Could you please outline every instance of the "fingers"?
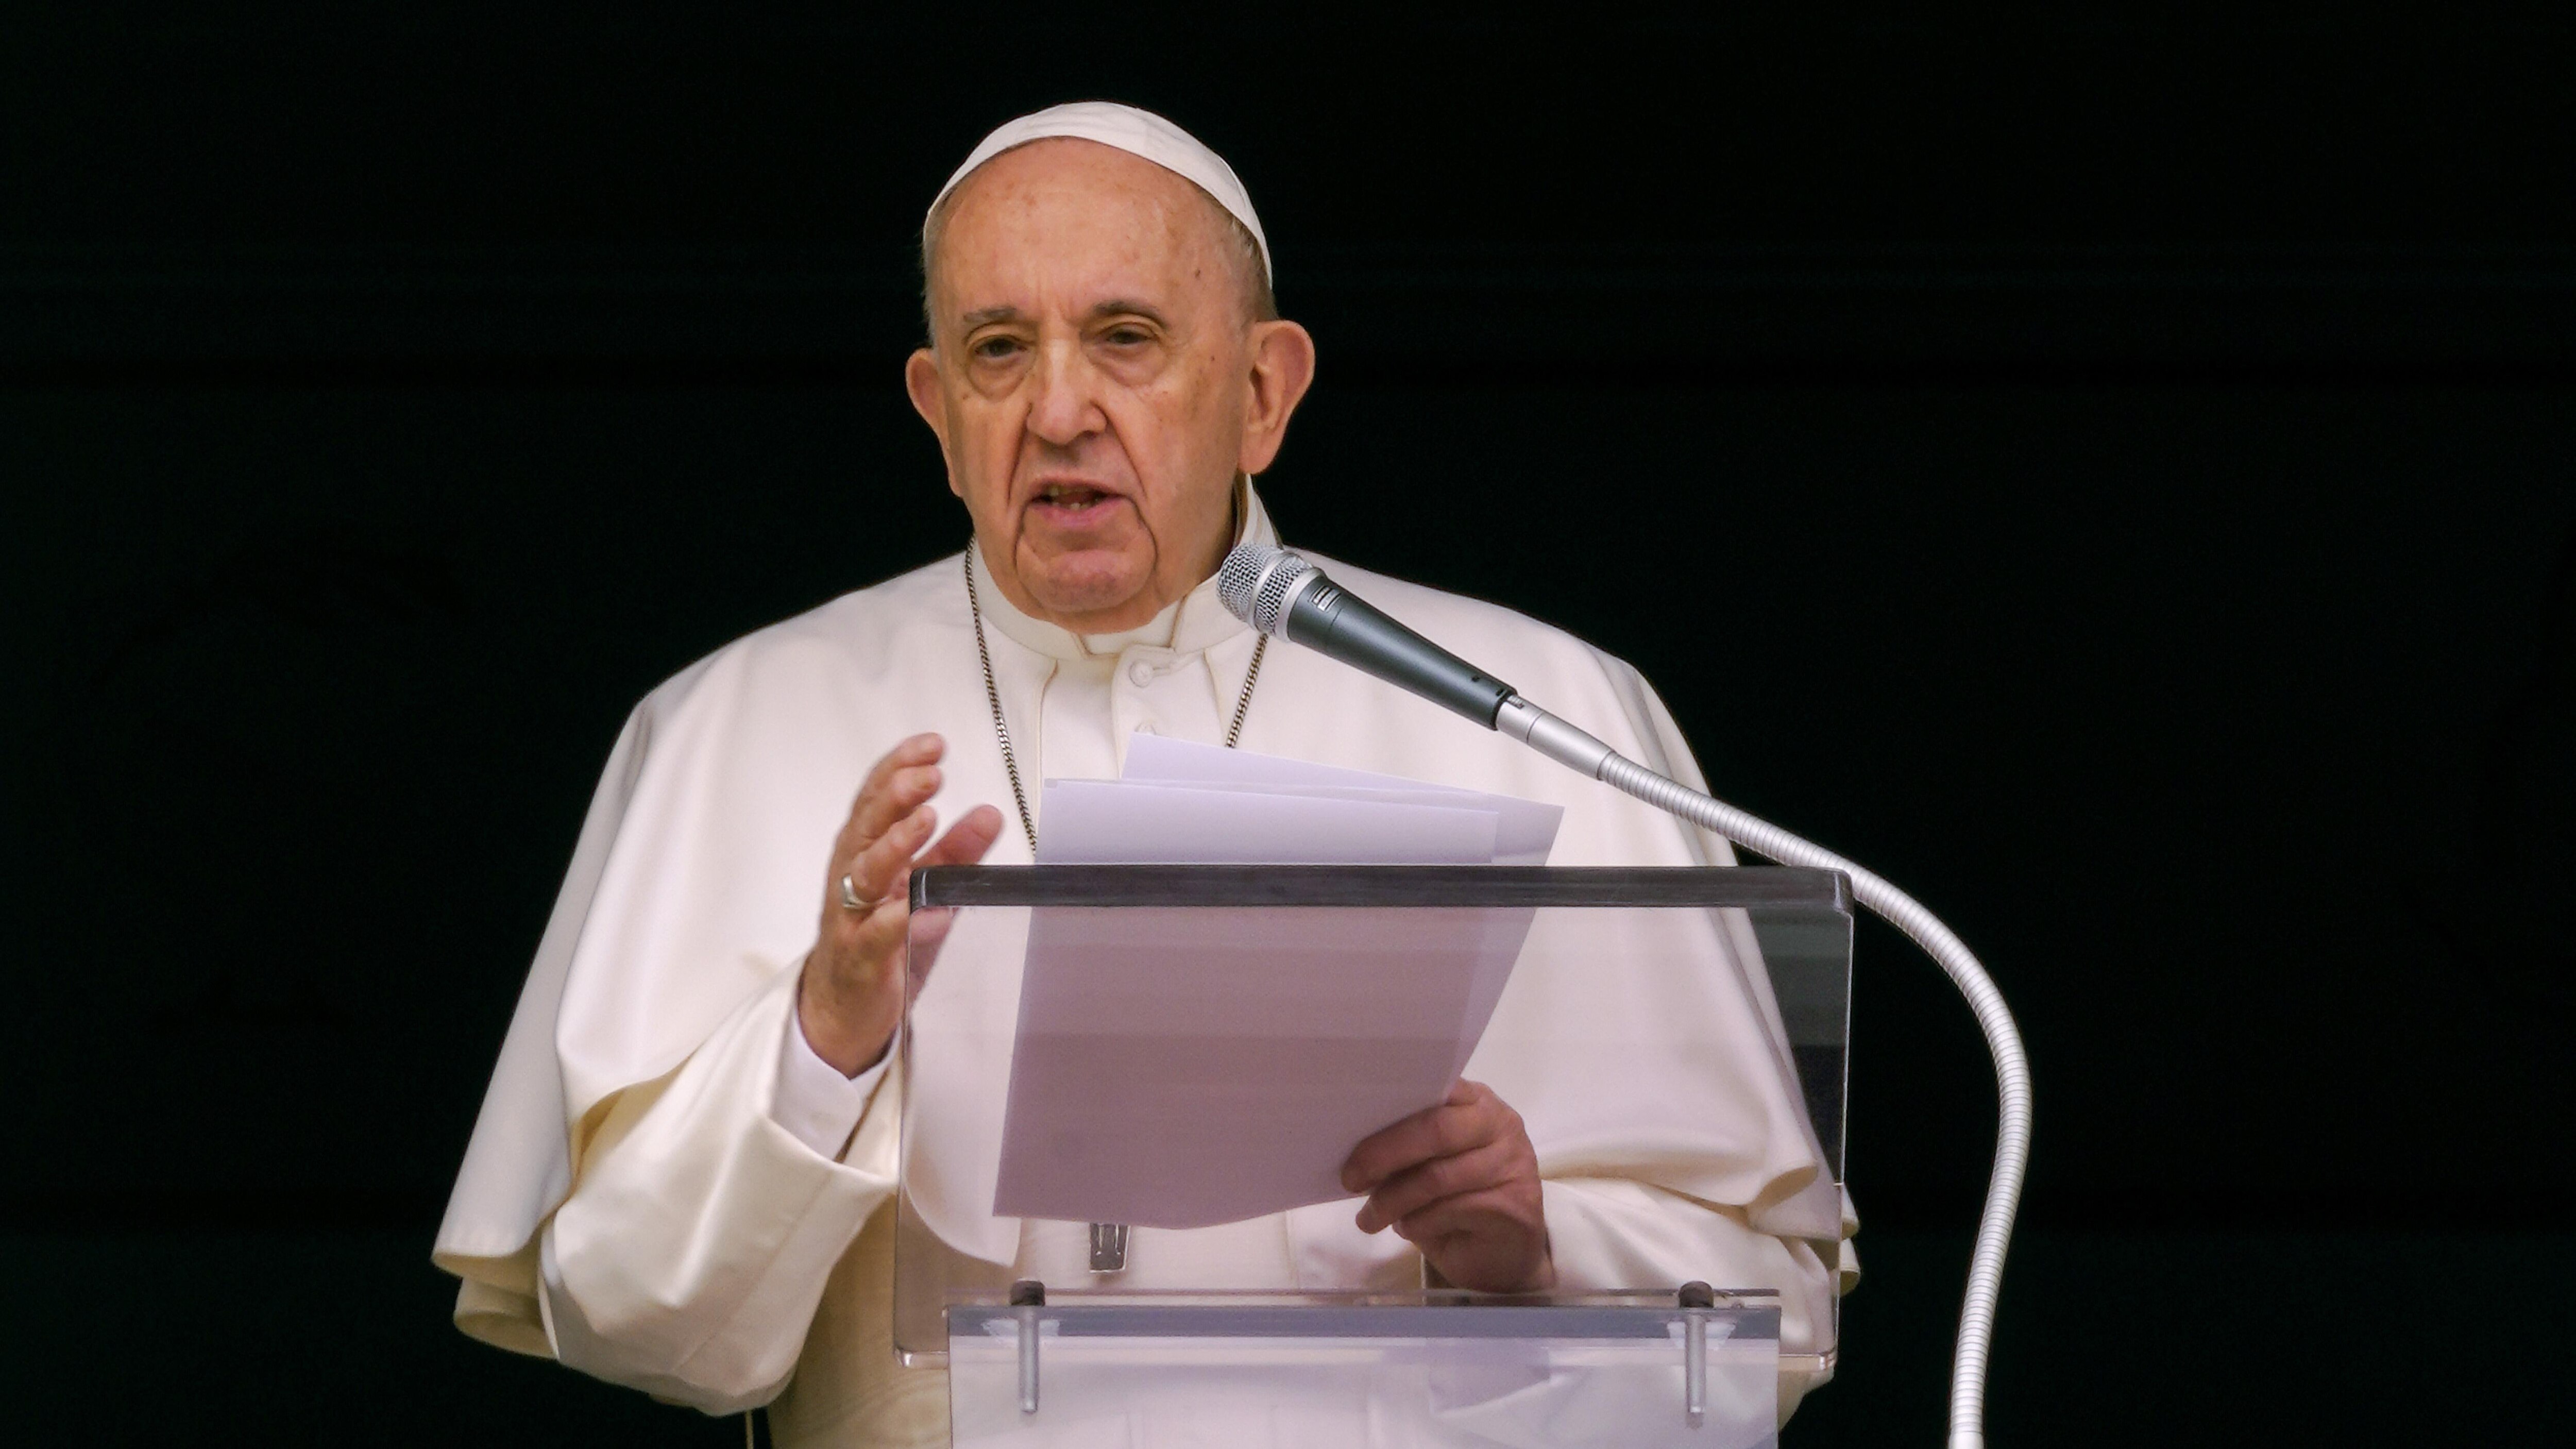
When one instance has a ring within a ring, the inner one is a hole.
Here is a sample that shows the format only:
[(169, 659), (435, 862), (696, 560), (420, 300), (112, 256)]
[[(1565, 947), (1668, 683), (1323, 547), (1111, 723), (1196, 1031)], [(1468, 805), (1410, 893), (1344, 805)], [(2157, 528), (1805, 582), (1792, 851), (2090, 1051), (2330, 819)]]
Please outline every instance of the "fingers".
[(934, 764), (913, 764), (890, 772), (878, 786), (863, 791), (854, 805), (846, 833), (853, 837), (851, 844), (855, 847), (876, 839), (932, 798), (942, 782), (942, 773)]
[(848, 871), (860, 896), (892, 905), (907, 887), (910, 871), (917, 866), (971, 864), (981, 860), (998, 837), (1002, 817), (993, 806), (978, 806), (933, 844), (938, 815), (925, 803), (890, 826), (862, 851)]
[[(825, 1059), (847, 1072), (879, 1053), (900, 1018), (910, 915), (905, 893), (914, 862), (953, 855), (959, 861), (979, 858), (998, 832), (998, 814), (987, 807), (970, 815), (928, 855), (939, 820), (927, 802), (940, 789), (944, 742), (935, 734), (920, 734), (901, 742), (873, 764), (834, 843), (816, 947), (808, 956), (799, 985), (798, 1009), (809, 1041)], [(845, 875), (856, 897), (877, 903), (863, 911), (846, 908), (840, 884)]]
[[(980, 806), (972, 810), (914, 862), (916, 866), (976, 864), (985, 856), (1005, 826), (1002, 815), (994, 806)], [(933, 909), (909, 918), (908, 958), (911, 989), (917, 992), (929, 976), (941, 947), (954, 921), (951, 909)]]
[(1512, 1184), (1499, 1184), (1472, 1192), (1456, 1194), (1435, 1201), (1399, 1219), (1394, 1225), (1398, 1236), (1419, 1246), (1441, 1245), (1446, 1240), (1505, 1231), (1537, 1231), (1529, 1219), (1524, 1200), (1535, 1201), (1535, 1194), (1525, 1194)]
[(861, 795), (882, 790), (892, 775), (903, 769), (935, 763), (944, 752), (944, 741), (936, 733), (922, 733), (903, 740), (875, 763), (861, 788)]
[(1363, 1140), (1352, 1152), (1342, 1171), (1342, 1186), (1355, 1193), (1368, 1193), (1393, 1176), (1433, 1159), (1471, 1151), (1509, 1130), (1518, 1131), (1518, 1118), (1484, 1085), (1463, 1080), (1453, 1086), (1445, 1103), (1407, 1118)]
[[(944, 741), (937, 734), (925, 733), (908, 738), (876, 760), (855, 795), (834, 854), (836, 860), (852, 854), (925, 799), (930, 792), (920, 790), (921, 776), (909, 773), (933, 767), (944, 753)], [(934, 769), (930, 777), (934, 791), (937, 777)]]
[(982, 859), (999, 835), (1003, 820), (997, 808), (979, 805), (933, 844), (930, 839), (937, 825), (936, 812), (925, 804), (897, 823), (864, 850), (849, 872), (860, 896), (881, 903), (850, 924), (852, 947), (870, 955), (902, 945), (907, 929), (909, 876), (914, 867), (974, 863)]
[(916, 992), (925, 982), (954, 923), (954, 908), (933, 908), (909, 916), (907, 954), (911, 988)]
[(974, 864), (981, 861), (1004, 829), (1004, 819), (997, 807), (982, 804), (971, 810), (917, 860), (916, 864), (925, 866)]
[(1462, 1153), (1439, 1157), (1392, 1176), (1369, 1197), (1357, 1216), (1357, 1227), (1370, 1234), (1394, 1224), (1410, 1224), (1410, 1219), (1445, 1200), (1478, 1194), (1496, 1188), (1536, 1179), (1535, 1160), (1518, 1142), (1494, 1139)]
[(915, 856), (928, 846), (937, 825), (936, 811), (924, 803), (886, 828), (845, 867), (859, 895), (864, 899), (888, 901), (903, 888)]
[(1400, 1221), (1396, 1232), (1421, 1250), (1425, 1258), (1450, 1285), (1477, 1291), (1522, 1293), (1548, 1291), (1556, 1281), (1542, 1197), (1534, 1183), (1525, 1188), (1507, 1185), (1444, 1199)]
[(852, 920), (850, 942), (852, 950), (862, 959), (892, 961), (907, 939), (910, 917), (908, 903), (899, 886), (890, 886), (882, 905)]

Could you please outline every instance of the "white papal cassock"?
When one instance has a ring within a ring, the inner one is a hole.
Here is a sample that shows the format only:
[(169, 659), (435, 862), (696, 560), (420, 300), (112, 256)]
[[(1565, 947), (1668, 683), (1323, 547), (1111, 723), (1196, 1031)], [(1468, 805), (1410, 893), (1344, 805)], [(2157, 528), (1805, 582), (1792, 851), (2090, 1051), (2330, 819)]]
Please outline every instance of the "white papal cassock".
[[(741, 639), (679, 674), (640, 703), (617, 741), (515, 1015), (434, 1250), (436, 1263), (463, 1279), (454, 1316), (468, 1334), (715, 1412), (768, 1403), (780, 1444), (945, 1444), (945, 1376), (895, 1367), (888, 1319), (900, 1077), (880, 1072), (817, 1088), (793, 1018), (798, 964), (814, 938), (833, 840), (868, 769), (898, 741), (927, 730), (948, 740), (941, 816), (1012, 800), (981, 674), (960, 558), (953, 556)], [(1782, 1072), (1752, 1070), (1682, 1191), (1670, 1176), (1555, 1160), (1538, 1139), (1551, 1250), (1565, 1291), (1702, 1280), (1782, 1289), (1784, 1354), (1809, 1351), (1828, 1316), (1850, 1226)], [(1511, 741), (1306, 650), (1269, 649), (1240, 741), (1250, 750), (1553, 802), (1565, 809), (1551, 864), (1650, 866), (1732, 864), (1727, 844), (1564, 770)], [(1127, 738), (1140, 730), (1217, 744), (1251, 664), (1256, 636), (1222, 608), (1211, 580), (1141, 630), (1083, 637), (1017, 613), (986, 575), (979, 586), (995, 678), (1035, 809), (1041, 778), (1115, 777)], [(1327, 563), (1336, 580), (1630, 756), (1696, 786), (1698, 773), (1666, 710), (1633, 668), (1555, 630), (1495, 607)], [(1359, 1235), (1345, 1202), (1192, 1233), (1138, 1231), (1125, 1287), (1418, 1283), (1419, 1262), (1393, 1234)], [(1776, 1011), (1756, 967), (1717, 1009), (1735, 1016), (1748, 1056), (1785, 1060)], [(1077, 1282), (1080, 1225), (1027, 1223), (1015, 1265), (1031, 1276)], [(1240, 492), (1239, 540), (1275, 541), (1249, 486)], [(1010, 818), (990, 863), (1026, 863), (1029, 846)], [(1579, 990), (1543, 1009), (1654, 1012), (1654, 1003), (1585, 1003)], [(1783, 1414), (1810, 1384), (1783, 1381)], [(1510, 997), (1545, 985), (1514, 978)]]

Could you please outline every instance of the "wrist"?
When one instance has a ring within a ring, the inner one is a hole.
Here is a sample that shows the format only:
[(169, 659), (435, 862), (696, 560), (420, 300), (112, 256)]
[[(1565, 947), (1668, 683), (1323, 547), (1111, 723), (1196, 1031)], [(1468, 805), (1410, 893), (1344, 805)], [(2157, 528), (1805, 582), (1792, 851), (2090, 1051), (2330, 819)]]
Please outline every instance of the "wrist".
[(845, 1076), (855, 1076), (880, 1060), (888, 1049), (896, 1023), (886, 1012), (869, 1012), (856, 1021), (842, 1011), (830, 992), (818, 989), (817, 974), (810, 959), (800, 981), (796, 1006), (797, 1026), (811, 1052)]

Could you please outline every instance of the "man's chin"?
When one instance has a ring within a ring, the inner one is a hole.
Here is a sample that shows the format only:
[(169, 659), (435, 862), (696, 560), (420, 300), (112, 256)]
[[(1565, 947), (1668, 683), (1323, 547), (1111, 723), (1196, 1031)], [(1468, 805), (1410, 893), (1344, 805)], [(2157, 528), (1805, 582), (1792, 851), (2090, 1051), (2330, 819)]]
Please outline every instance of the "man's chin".
[(1088, 561), (1079, 556), (1056, 561), (1042, 572), (1024, 575), (1025, 588), (1034, 602), (1054, 621), (1081, 632), (1114, 632), (1143, 625), (1158, 611), (1149, 590), (1150, 571), (1111, 557)]

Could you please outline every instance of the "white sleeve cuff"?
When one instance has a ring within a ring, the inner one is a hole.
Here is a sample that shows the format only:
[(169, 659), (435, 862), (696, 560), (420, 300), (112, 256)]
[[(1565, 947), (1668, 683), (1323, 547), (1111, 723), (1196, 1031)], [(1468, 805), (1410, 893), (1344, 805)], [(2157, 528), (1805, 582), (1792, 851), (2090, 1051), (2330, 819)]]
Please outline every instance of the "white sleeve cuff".
[(800, 1017), (792, 1009), (788, 1014), (770, 1113), (772, 1120), (820, 1156), (837, 1161), (853, 1135), (891, 1059), (891, 1050), (855, 1077), (847, 1077), (816, 1054), (802, 1033)]

